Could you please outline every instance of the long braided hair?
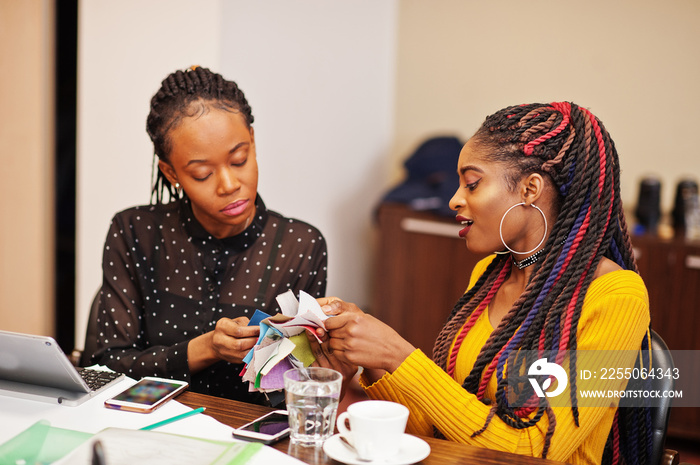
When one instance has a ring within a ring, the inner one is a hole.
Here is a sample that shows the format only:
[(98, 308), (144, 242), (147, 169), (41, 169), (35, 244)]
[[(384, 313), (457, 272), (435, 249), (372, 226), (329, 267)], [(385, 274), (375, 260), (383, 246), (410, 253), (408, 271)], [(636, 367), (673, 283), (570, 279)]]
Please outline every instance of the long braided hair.
[(202, 67), (193, 66), (185, 71), (179, 70), (166, 77), (162, 82), (160, 88), (151, 99), (149, 116), (147, 117), (146, 130), (154, 145), (154, 166), (155, 178), (152, 186), (151, 203), (163, 203), (166, 191), (170, 200), (179, 198), (181, 195), (157, 167), (156, 158), (168, 162), (171, 148), (169, 133), (184, 118), (206, 112), (209, 107), (235, 112), (240, 112), (249, 128), (254, 121), (251, 109), (243, 93), (235, 82), (226, 80), (220, 75)]
[[(488, 117), (473, 137), (491, 159), (505, 164), (512, 183), (531, 173), (539, 173), (550, 178), (558, 190), (558, 216), (545, 246), (546, 254), (535, 265), (526, 289), (493, 332), (478, 356), (473, 369), (462, 384), (464, 388), (482, 400), (489, 380), (496, 373), (498, 384), (496, 399), (484, 426), (475, 436), (484, 431), (495, 415), (513, 428), (526, 428), (535, 424), (546, 414), (550, 422), (542, 455), (546, 456), (556, 424), (555, 416), (545, 400), (518, 408), (510, 406), (504, 391), (507, 384), (503, 370), (508, 357), (519, 351), (569, 351), (572, 414), (578, 426), (578, 409), (576, 401), (576, 356), (578, 324), (586, 293), (601, 259), (607, 257), (624, 269), (638, 271), (635, 261), (620, 198), (619, 163), (615, 146), (603, 124), (588, 110), (567, 101), (548, 104), (533, 104), (508, 107)], [(470, 290), (459, 299), (436, 341), (433, 353), (434, 361), (449, 373), (453, 374), (458, 350), (449, 353), (452, 341), (461, 341), (491, 300), (510, 272), (511, 260), (505, 255), (498, 255)], [(604, 463), (615, 463), (623, 457), (626, 463), (645, 463), (651, 448), (649, 409), (619, 409), (605, 450)]]

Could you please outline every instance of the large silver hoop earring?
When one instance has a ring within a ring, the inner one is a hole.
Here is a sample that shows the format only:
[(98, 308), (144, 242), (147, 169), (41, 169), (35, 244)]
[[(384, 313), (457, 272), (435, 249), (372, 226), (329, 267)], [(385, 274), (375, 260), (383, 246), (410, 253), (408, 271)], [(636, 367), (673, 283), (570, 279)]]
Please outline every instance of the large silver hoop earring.
[(542, 216), (544, 221), (545, 231), (542, 239), (534, 248), (529, 251), (523, 252), (519, 252), (512, 249), (507, 245), (503, 237), (502, 228), (503, 223), (508, 213), (513, 209), (519, 206), (526, 205), (525, 202), (521, 202), (510, 207), (504, 214), (499, 225), (499, 232), (500, 238), (503, 244), (511, 253), (516, 254), (522, 254), (524, 255), (529, 254), (537, 250), (544, 242), (547, 236), (548, 229), (547, 220), (545, 215), (542, 210), (533, 203), (530, 205), (534, 208), (537, 209)]

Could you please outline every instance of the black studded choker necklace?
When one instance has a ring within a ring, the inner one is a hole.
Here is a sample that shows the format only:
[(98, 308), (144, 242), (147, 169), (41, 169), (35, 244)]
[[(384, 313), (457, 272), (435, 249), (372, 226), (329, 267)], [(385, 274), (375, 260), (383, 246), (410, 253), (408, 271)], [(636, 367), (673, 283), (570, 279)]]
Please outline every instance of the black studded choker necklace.
[(519, 269), (521, 270), (537, 262), (543, 254), (545, 250), (544, 247), (536, 252), (529, 256), (519, 261), (512, 256), (511, 256), (513, 264)]

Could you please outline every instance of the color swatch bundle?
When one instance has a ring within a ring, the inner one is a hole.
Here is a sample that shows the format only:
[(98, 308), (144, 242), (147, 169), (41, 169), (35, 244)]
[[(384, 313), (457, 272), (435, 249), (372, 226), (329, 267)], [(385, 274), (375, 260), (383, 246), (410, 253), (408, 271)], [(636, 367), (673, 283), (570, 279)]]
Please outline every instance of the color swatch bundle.
[(291, 290), (276, 297), (281, 313), (271, 316), (259, 310), (254, 313), (249, 325), (260, 325), (260, 334), (256, 344), (243, 360), (246, 365), (241, 374), (243, 380), (249, 382), (250, 391), (270, 392), (284, 389), (283, 373), (291, 368), (311, 365), (315, 360), (305, 330), (309, 329), (315, 334), (315, 329), (320, 327), (325, 329), (324, 322), (328, 317), (324, 314), (315, 298), (300, 290), (298, 301)]

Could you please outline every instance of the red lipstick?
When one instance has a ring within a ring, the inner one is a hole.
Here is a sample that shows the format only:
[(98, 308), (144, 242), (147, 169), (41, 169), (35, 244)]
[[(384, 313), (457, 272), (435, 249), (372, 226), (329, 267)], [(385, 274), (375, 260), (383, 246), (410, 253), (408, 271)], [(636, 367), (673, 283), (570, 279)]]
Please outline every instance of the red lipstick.
[(460, 230), (458, 234), (462, 238), (466, 237), (473, 223), (473, 220), (467, 218), (460, 215), (457, 215), (455, 220), (465, 226), (464, 228)]

